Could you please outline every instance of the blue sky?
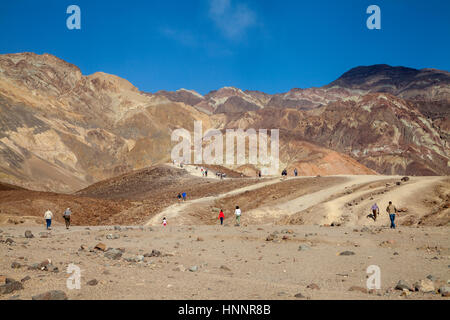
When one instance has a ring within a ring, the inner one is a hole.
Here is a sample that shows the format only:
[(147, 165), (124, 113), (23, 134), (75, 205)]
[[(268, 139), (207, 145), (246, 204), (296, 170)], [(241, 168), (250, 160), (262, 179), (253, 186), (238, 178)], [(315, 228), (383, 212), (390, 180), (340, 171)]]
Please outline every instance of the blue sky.
[[(53, 54), (80, 67), (84, 75), (100, 71), (118, 75), (127, 79), (143, 91), (174, 90), (181, 88), (193, 89), (203, 94), (224, 86), (232, 86), (271, 93), (285, 92), (292, 88), (303, 88), (328, 84), (352, 67), (382, 63), (419, 68), (430, 67), (450, 71), (450, 1), (438, 0), (417, 1), (413, 0), (309, 0), (140, 0), (115, 1), (85, 0), (16, 0), (12, 1), (0, 1), (0, 53), (32, 52)], [(81, 10), (81, 30), (68, 30), (66, 26), (67, 6), (77, 4)], [(381, 8), (381, 30), (370, 30), (366, 27), (367, 7), (374, 4)]]

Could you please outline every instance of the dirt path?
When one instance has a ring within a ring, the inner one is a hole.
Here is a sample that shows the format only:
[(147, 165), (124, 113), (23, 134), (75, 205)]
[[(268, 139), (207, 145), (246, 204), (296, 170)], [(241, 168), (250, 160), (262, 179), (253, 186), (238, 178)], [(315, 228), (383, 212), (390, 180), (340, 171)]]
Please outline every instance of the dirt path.
[(341, 176), (346, 178), (345, 181), (339, 184), (327, 187), (317, 192), (307, 194), (295, 199), (286, 202), (259, 208), (252, 210), (247, 213), (250, 217), (258, 219), (262, 218), (275, 220), (279, 217), (292, 215), (296, 213), (309, 208), (326, 201), (331, 197), (336, 194), (343, 191), (348, 188), (367, 183), (376, 181), (385, 180), (386, 176), (369, 175), (365, 176)]
[[(363, 224), (367, 220), (366, 217), (369, 213), (369, 208), (376, 202), (380, 209), (380, 218), (375, 222), (370, 221), (370, 223), (380, 226), (385, 225), (389, 222), (385, 209), (390, 200), (399, 209), (406, 206), (416, 205), (414, 200), (421, 194), (430, 189), (430, 187), (447, 178), (445, 177), (414, 177), (407, 183), (389, 191), (373, 197), (373, 200), (367, 199), (359, 203), (360, 209), (350, 216), (349, 225)], [(335, 221), (339, 221), (342, 216), (350, 210), (345, 207), (345, 204), (356, 198), (359, 198), (367, 194), (369, 190), (363, 190), (324, 203), (324, 211), (327, 212), (327, 217), (321, 222), (326, 224)], [(372, 193), (382, 190), (386, 190), (385, 186), (369, 191)]]
[(145, 225), (146, 226), (157, 225), (161, 224), (164, 217), (173, 224), (175, 218), (177, 218), (177, 224), (182, 224), (184, 218), (179, 214), (186, 211), (189, 206), (200, 204), (205, 204), (209, 202), (226, 197), (261, 188), (273, 184), (281, 182), (277, 177), (273, 179), (263, 180), (263, 182), (253, 185), (237, 189), (215, 196), (205, 197), (192, 200), (175, 204), (165, 209), (156, 215), (151, 218)]

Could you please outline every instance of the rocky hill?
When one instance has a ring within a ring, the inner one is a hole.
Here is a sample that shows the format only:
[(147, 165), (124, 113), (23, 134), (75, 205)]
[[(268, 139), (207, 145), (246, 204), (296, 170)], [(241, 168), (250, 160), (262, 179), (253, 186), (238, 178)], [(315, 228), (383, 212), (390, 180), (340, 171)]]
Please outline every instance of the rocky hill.
[(273, 95), (230, 87), (222, 88), (203, 96), (191, 90), (181, 89), (175, 92), (161, 91), (154, 93), (143, 92), (124, 79), (100, 72), (86, 76), (75, 66), (49, 54), (20, 53), (0, 55), (0, 181), (36, 190), (70, 192), (84, 188), (93, 183), (135, 170), (170, 161), (172, 131), (178, 127), (193, 131), (194, 120), (201, 120), (205, 129), (249, 128), (280, 129), (280, 169), (297, 167), (301, 174), (309, 175), (385, 173), (391, 174), (432, 175), (449, 175), (449, 72), (429, 69), (420, 70), (383, 66), (361, 67), (350, 71), (328, 86), (322, 88), (294, 89), (286, 93)]

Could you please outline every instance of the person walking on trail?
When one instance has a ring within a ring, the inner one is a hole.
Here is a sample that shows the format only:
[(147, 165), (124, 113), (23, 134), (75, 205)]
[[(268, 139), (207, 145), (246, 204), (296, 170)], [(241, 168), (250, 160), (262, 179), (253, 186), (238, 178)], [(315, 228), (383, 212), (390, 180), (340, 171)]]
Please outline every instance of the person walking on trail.
[(164, 227), (167, 226), (167, 222), (166, 217), (164, 217), (162, 223)]
[(372, 212), (372, 216), (374, 220), (375, 222), (377, 218), (377, 217), (379, 214), (379, 208), (376, 203), (371, 207)]
[(396, 213), (398, 212), (396, 207), (392, 204), (392, 201), (390, 201), (388, 207), (387, 206), (386, 210), (389, 215), (391, 223), (390, 227), (391, 229), (395, 229), (396, 228), (395, 221)]
[(240, 210), (239, 206), (236, 206), (235, 212), (236, 218), (237, 226), (240, 226), (241, 212), (241, 208)]
[(182, 200), (182, 196), (181, 193), (178, 193), (177, 197), (180, 202)]
[(208, 174), (208, 170), (206, 168), (205, 172), (205, 176), (206, 178)]
[(183, 192), (182, 195), (183, 201), (187, 201), (186, 200), (187, 195), (186, 192)]
[(51, 230), (51, 224), (53, 216), (53, 213), (48, 209), (44, 214), (44, 218), (46, 221), (46, 228), (47, 230)]
[(68, 208), (64, 211), (63, 216), (63, 217), (65, 221), (66, 229), (68, 230), (70, 226), (71, 219), (71, 215), (72, 213), (70, 209), (71, 208)]
[(221, 208), (219, 215), (219, 217), (221, 225), (223, 225), (223, 222), (225, 217), (222, 209)]
[(296, 168), (294, 170), (294, 176), (297, 177), (298, 176), (298, 172)]

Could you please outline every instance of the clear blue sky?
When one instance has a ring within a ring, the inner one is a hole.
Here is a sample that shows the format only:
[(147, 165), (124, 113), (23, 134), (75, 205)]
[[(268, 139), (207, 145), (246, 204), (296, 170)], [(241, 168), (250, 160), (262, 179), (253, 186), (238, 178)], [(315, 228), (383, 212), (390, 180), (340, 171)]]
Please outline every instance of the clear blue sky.
[[(450, 71), (450, 1), (444, 0), (313, 0), (130, 0), (122, 1), (80, 0), (9, 0), (0, 2), (0, 53), (32, 52), (53, 54), (80, 67), (84, 75), (100, 71), (118, 75), (127, 79), (140, 89), (149, 92), (160, 90), (193, 89), (203, 94), (224, 86), (232, 86), (271, 93), (284, 92), (295, 87), (303, 88), (328, 84), (352, 67), (382, 63), (419, 68), (430, 67)], [(68, 30), (66, 26), (67, 6), (75, 4), (81, 8), (81, 30)], [(366, 8), (374, 3), (381, 8), (381, 30), (368, 30)]]

